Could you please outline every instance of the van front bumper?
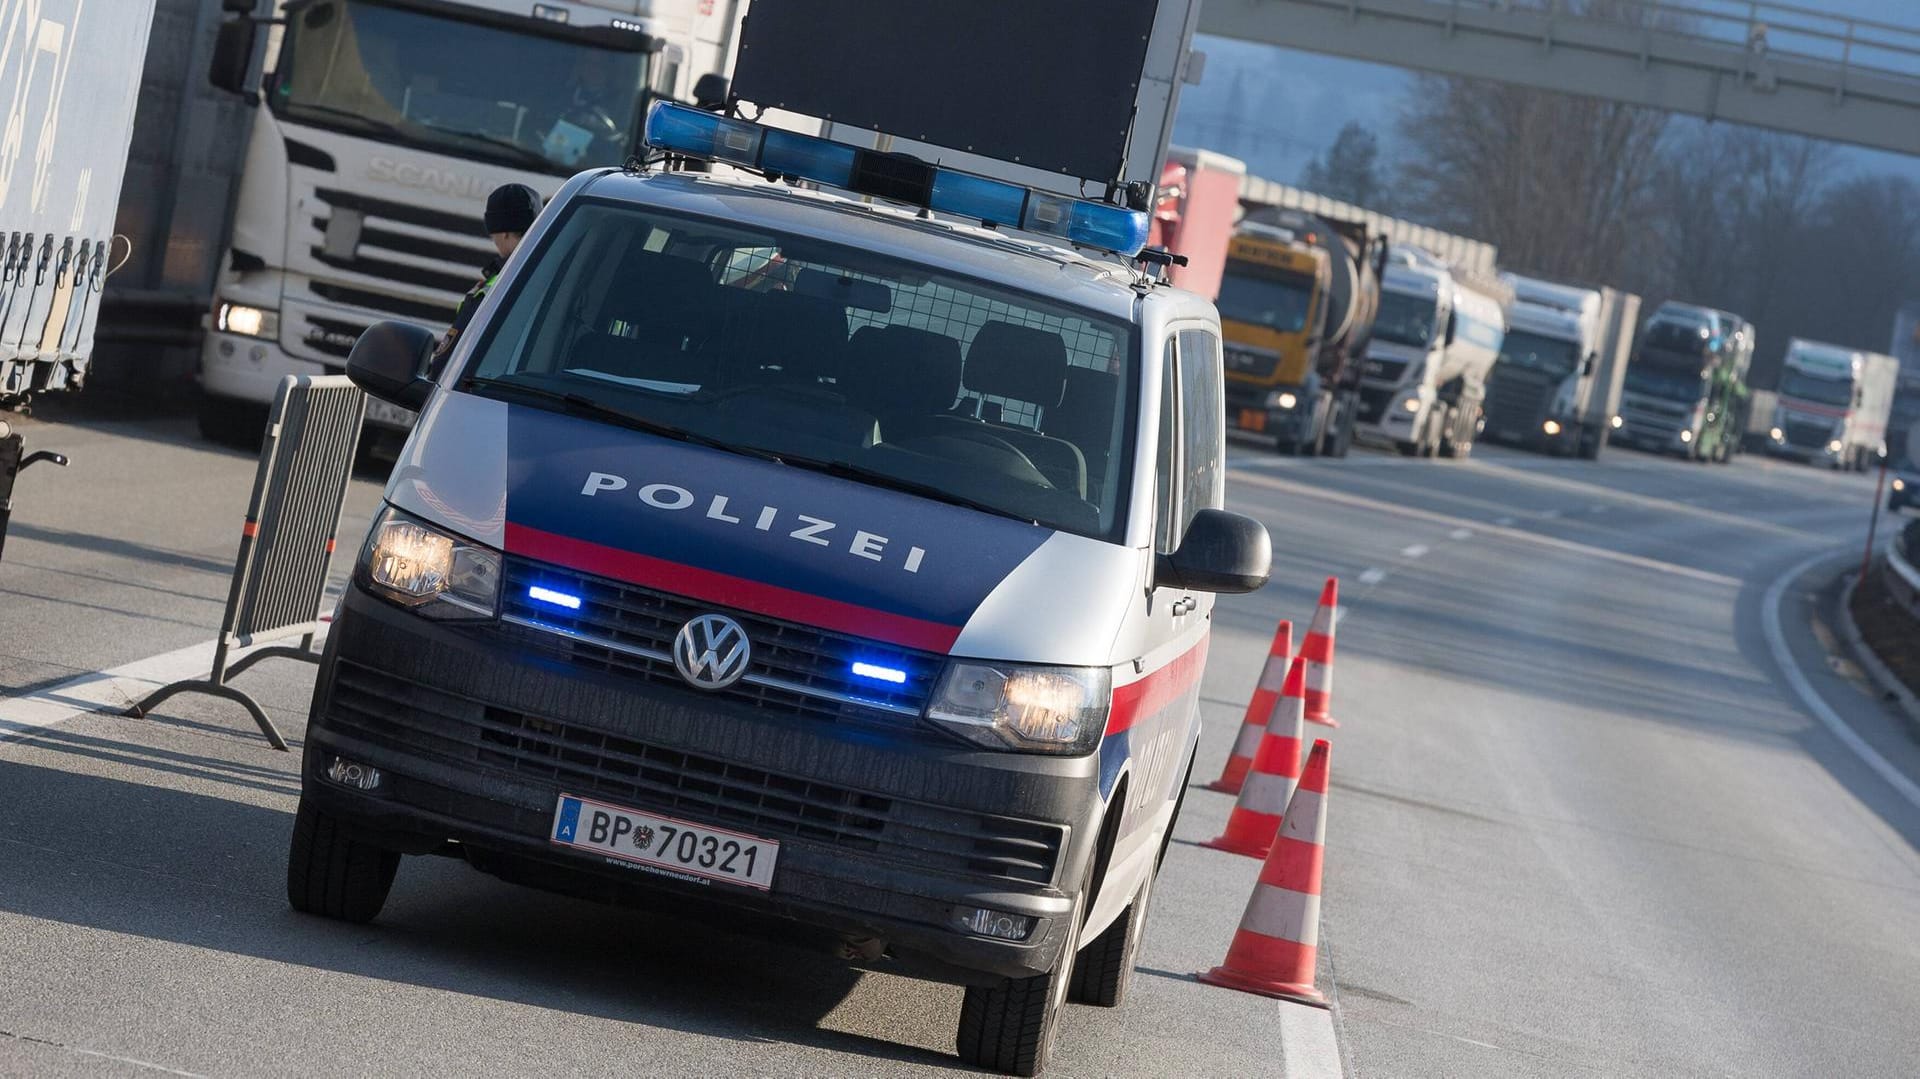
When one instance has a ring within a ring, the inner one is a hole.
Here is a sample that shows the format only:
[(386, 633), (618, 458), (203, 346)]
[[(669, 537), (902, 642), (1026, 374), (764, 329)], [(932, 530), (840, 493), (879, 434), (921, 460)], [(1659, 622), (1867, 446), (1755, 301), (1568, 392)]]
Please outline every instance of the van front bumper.
[[(1072, 897), (1083, 886), (1102, 810), (1098, 756), (1063, 758), (976, 750), (905, 720), (899, 734), (780, 713), (582, 667), (514, 645), (489, 627), (433, 622), (371, 596), (351, 586), (333, 625), (315, 693), (303, 764), (302, 797), (373, 844), (413, 854), (460, 850), (476, 867), (534, 887), (710, 917), (742, 928), (812, 929), (830, 938), (885, 940), (889, 968), (950, 982), (984, 984), (1053, 970), (1065, 938)], [(549, 837), (561, 792), (780, 842), (769, 892), (721, 882), (695, 883), (553, 845)], [(1026, 939), (1009, 941), (972, 933), (960, 921), (977, 908), (1034, 919)], [(377, 768), (383, 779), (372, 793), (327, 778), (335, 757)]]

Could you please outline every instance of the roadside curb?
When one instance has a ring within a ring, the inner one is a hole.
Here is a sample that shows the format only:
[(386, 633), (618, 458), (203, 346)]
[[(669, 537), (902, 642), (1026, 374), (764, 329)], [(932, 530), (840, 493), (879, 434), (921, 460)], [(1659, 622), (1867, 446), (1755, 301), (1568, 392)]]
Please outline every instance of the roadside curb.
[(1851, 600), (1859, 579), (1858, 572), (1844, 572), (1833, 620), (1838, 635), (1853, 659), (1862, 669), (1884, 702), (1891, 703), (1903, 718), (1910, 736), (1920, 741), (1920, 699), (1901, 682), (1881, 661), (1864, 639), (1851, 613)]

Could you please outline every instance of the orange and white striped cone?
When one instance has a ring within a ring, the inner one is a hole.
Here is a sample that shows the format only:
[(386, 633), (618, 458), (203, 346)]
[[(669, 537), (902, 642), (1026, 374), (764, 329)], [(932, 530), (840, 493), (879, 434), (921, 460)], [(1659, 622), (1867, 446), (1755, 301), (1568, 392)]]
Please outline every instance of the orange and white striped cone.
[(1325, 828), (1325, 803), (1329, 771), (1329, 742), (1316, 739), (1297, 789), (1286, 810), (1284, 822), (1264, 865), (1223, 964), (1197, 976), (1204, 983), (1324, 1007), (1327, 1002), (1314, 985)]
[(1280, 697), (1270, 719), (1251, 768), (1222, 835), (1201, 845), (1251, 857), (1265, 857), (1273, 844), (1300, 774), (1304, 729), (1303, 712), (1304, 660), (1293, 658)]
[(1230, 794), (1239, 793), (1260, 746), (1283, 684), (1292, 650), (1292, 622), (1284, 620), (1278, 623), (1259, 681), (1243, 716), (1243, 723), (1236, 736), (1235, 744), (1220, 777), (1207, 785), (1208, 789)]
[(1299, 654), (1306, 660), (1305, 718), (1310, 722), (1336, 728), (1340, 725), (1330, 714), (1330, 699), (1338, 604), (1338, 578), (1329, 577), (1324, 585), (1314, 617)]

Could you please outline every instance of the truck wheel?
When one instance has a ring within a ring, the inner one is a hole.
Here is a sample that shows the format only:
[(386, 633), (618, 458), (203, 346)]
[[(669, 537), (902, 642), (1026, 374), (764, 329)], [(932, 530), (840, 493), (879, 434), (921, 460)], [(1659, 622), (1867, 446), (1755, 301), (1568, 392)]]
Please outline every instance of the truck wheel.
[(1153, 886), (1157, 877), (1157, 865), (1149, 868), (1147, 875), (1127, 907), (1104, 932), (1081, 948), (1074, 961), (1068, 999), (1078, 1003), (1111, 1008), (1123, 1003), (1134, 972), (1148, 917)]
[(957, 1055), (968, 1065), (1018, 1076), (1035, 1076), (1044, 1069), (1056, 1038), (1060, 1015), (1067, 1000), (1084, 912), (1077, 903), (1068, 915), (1068, 938), (1052, 972), (1007, 981), (995, 987), (967, 986), (959, 1019), (956, 1043)]
[(268, 419), (268, 408), (253, 403), (224, 397), (202, 396), (197, 409), (198, 427), (203, 437), (210, 442), (252, 452), (258, 450), (264, 438)]
[(356, 840), (341, 823), (309, 805), (303, 797), (296, 813), (287, 866), (287, 892), (290, 905), (299, 912), (355, 923), (370, 922), (382, 909), (397, 871), (400, 855)]
[(1421, 444), (1417, 442), (1405, 442), (1397, 441), (1395, 444), (1397, 450), (1402, 456), (1411, 457), (1415, 457), (1419, 455), (1422, 448)]
[(1350, 410), (1341, 409), (1339, 413), (1339, 423), (1332, 429), (1327, 456), (1341, 458), (1348, 456), (1352, 446), (1354, 437), (1354, 430)]

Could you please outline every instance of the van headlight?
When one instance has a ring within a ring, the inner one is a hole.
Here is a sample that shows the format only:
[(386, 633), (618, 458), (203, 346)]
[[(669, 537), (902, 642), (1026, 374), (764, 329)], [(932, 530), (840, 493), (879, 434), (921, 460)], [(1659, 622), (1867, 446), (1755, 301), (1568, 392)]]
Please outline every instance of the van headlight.
[(499, 553), (434, 528), (389, 507), (376, 519), (355, 571), (365, 587), (381, 597), (429, 617), (446, 619), (491, 618), (497, 612), (500, 575)]
[(993, 748), (1057, 754), (1081, 754), (1095, 749), (1104, 730), (1111, 701), (1111, 671), (1103, 667), (1051, 667), (955, 661), (945, 669), (927, 710), (928, 719), (977, 743)]

